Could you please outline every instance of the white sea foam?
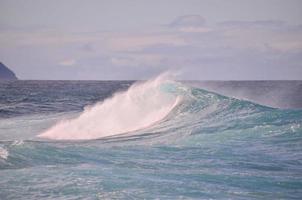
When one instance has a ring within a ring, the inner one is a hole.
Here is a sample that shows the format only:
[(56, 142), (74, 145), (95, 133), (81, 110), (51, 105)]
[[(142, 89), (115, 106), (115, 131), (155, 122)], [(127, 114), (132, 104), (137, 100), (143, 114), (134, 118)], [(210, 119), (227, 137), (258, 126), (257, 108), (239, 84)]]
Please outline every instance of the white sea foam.
[(22, 140), (15, 140), (12, 144), (12, 146), (17, 146), (25, 144), (24, 143), (24, 141)]
[(181, 99), (175, 94), (164, 90), (164, 86), (172, 82), (166, 78), (166, 75), (162, 75), (154, 79), (132, 85), (127, 91), (115, 94), (113, 97), (106, 100), (91, 107), (86, 108), (80, 116), (74, 119), (68, 120), (64, 120), (55, 125), (45, 132), (41, 133), (38, 137), (60, 140), (95, 139), (125, 133), (142, 129), (150, 126), (166, 117), (169, 113), (178, 103)]
[(8, 159), (7, 158), (9, 154), (8, 151), (4, 148), (0, 147), (0, 158), (4, 159)]

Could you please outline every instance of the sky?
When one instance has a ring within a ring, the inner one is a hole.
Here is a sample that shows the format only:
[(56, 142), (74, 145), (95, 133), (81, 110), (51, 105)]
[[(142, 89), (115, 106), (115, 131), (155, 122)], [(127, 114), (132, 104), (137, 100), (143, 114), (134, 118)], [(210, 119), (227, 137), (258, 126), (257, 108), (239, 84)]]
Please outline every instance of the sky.
[(20, 79), (49, 80), (112, 80), (145, 79), (165, 71), (175, 71), (180, 75), (179, 79), (207, 80), (302, 80), (302, 0), (296, 0), (151, 0), (18, 0), (0, 0), (0, 61), (5, 64), (15, 72)]

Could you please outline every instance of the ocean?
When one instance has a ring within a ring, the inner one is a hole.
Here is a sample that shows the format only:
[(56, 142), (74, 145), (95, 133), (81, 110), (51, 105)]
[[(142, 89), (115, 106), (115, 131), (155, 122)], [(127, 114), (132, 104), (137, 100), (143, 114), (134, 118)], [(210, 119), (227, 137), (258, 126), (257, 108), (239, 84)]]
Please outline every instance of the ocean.
[[(244, 99), (217, 93), (195, 85), (170, 80), (164, 77), (159, 77), (145, 82), (123, 81), (8, 81), (0, 82), (0, 199), (177, 199), (302, 199), (302, 108), (293, 107), (279, 108), (267, 104), (263, 105)], [(255, 83), (249, 82), (250, 87)]]

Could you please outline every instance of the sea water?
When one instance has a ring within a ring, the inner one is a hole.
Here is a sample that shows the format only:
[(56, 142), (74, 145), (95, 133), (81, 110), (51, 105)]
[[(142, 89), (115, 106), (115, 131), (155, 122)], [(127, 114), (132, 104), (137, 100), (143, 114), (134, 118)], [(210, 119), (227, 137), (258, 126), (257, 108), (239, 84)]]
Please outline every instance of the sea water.
[(0, 83), (0, 199), (302, 199), (302, 109), (281, 109), (268, 107), (251, 102), (228, 97), (165, 78), (160, 77), (146, 82), (120, 81), (17, 81)]

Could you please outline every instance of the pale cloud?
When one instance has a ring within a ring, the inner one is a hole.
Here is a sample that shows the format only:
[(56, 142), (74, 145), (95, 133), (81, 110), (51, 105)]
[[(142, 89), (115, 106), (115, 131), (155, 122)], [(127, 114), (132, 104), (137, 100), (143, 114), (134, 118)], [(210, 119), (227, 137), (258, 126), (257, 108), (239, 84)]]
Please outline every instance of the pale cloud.
[(76, 64), (77, 63), (75, 59), (67, 59), (62, 61), (61, 62), (60, 60), (59, 65), (64, 66), (72, 66)]
[(0, 43), (9, 46), (31, 46), (60, 47), (72, 44), (81, 44), (88, 43), (101, 42), (107, 37), (108, 33), (86, 33), (76, 32), (78, 33), (70, 32), (66, 32), (58, 30), (46, 29), (38, 29), (34, 30), (23, 30), (19, 31), (9, 30), (0, 32)]
[(131, 55), (127, 55), (114, 57), (111, 58), (111, 62), (113, 65), (122, 66), (132, 66), (136, 67), (145, 66), (153, 66), (155, 67), (161, 64), (161, 62), (164, 58), (163, 56), (154, 54), (129, 54)]
[(279, 42), (280, 41), (270, 44), (270, 46), (269, 47), (275, 50), (277, 50), (283, 52), (296, 51), (302, 50), (302, 40), (298, 41), (294, 41), (288, 42), (290, 41), (282, 42), (283, 41)]
[[(47, 69), (49, 73), (55, 64), (56, 69), (68, 70), (58, 77), (62, 79), (66, 76), (66, 80), (70, 78), (70, 70), (78, 74), (85, 71), (85, 77), (115, 79), (118, 70), (123, 79), (129, 77), (134, 78), (145, 74), (158, 72), (161, 70), (176, 69), (184, 72), (184, 78), (221, 79), (235, 79), (239, 77), (255, 79), (260, 77), (264, 79), (272, 74), (278, 73), (275, 77), (281, 79), (283, 75), (288, 79), (293, 78), (297, 79), (299, 72), (302, 72), (302, 26), (289, 25), (282, 21), (231, 21), (208, 25), (202, 17), (197, 15), (190, 15), (177, 18), (170, 24), (156, 27), (149, 30), (127, 31), (89, 32), (63, 32), (45, 29), (32, 31), (20, 30), (0, 31), (0, 53), (4, 57), (22, 68), (26, 62), (36, 65), (35, 71), (45, 71), (45, 78), (48, 74)], [(25, 73), (29, 70), (17, 69), (18, 74)], [(76, 68), (61, 67), (60, 66), (80, 66)], [(284, 70), (285, 66), (291, 70)]]
[(211, 28), (206, 26), (206, 21), (202, 16), (198, 15), (186, 15), (177, 18), (168, 25), (169, 28), (175, 29), (175, 31), (185, 32), (190, 33), (204, 33), (209, 32), (212, 30)]
[(182, 28), (177, 29), (182, 32), (193, 33), (207, 33), (213, 30), (211, 28), (203, 27), (180, 27)]
[(177, 18), (168, 25), (171, 27), (201, 27), (205, 26), (206, 21), (205, 20), (202, 16), (198, 15), (184, 15), (186, 16), (181, 16)]
[(219, 26), (222, 27), (233, 28), (237, 28), (241, 29), (244, 28), (253, 29), (258, 28), (263, 29), (272, 29), (276, 28), (278, 29), (283, 28), (286, 26), (286, 22), (279, 20), (265, 20), (259, 21), (259, 20), (257, 21), (226, 21), (218, 23)]
[(151, 34), (141, 35), (143, 34), (126, 35), (122, 35), (118, 37), (110, 37), (108, 41), (107, 40), (107, 44), (111, 50), (116, 51), (136, 51), (140, 50), (149, 46), (164, 44), (167, 44), (175, 46), (181, 46), (186, 44), (184, 38), (174, 34), (161, 34), (157, 33), (153, 35)]
[(226, 28), (216, 30), (221, 32), (224, 38), (224, 42), (229, 46), (245, 49), (256, 49), (260, 51), (270, 51), (272, 50), (277, 51), (281, 51), (285, 53), (289, 51), (298, 50), (302, 50), (302, 30), (295, 29), (295, 26), (287, 26), (282, 22), (256, 22), (255, 23), (249, 22), (236, 23), (236, 26), (229, 26)]

